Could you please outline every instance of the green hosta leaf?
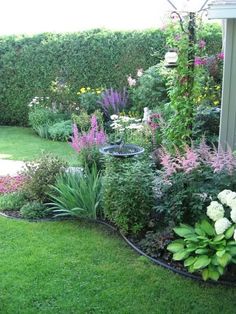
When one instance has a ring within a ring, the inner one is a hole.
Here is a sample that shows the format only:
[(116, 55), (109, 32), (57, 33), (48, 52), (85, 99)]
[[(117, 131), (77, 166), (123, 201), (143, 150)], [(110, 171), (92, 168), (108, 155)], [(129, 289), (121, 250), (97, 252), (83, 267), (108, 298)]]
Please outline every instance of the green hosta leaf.
[(197, 235), (201, 236), (205, 236), (205, 231), (201, 229), (201, 227), (200, 223), (196, 223), (195, 227), (195, 231)]
[(216, 265), (214, 266), (218, 266), (218, 258), (216, 254), (212, 257), (211, 258), (211, 264)]
[(177, 240), (173, 242), (167, 246), (167, 250), (173, 253), (175, 253), (179, 251), (184, 249), (184, 244), (183, 240), (181, 243), (179, 240)]
[(225, 233), (225, 238), (228, 239), (232, 238), (232, 237), (234, 233), (234, 226), (231, 226), (230, 229), (229, 227)]
[(198, 243), (199, 241), (197, 236), (196, 235), (188, 234), (190, 235), (186, 235), (184, 241), (188, 241)]
[(205, 282), (209, 277), (209, 272), (208, 268), (207, 268), (203, 270), (202, 273), (202, 277)]
[(230, 246), (228, 250), (231, 255), (232, 256), (236, 256), (236, 246)]
[(210, 264), (211, 260), (207, 255), (203, 255), (198, 257), (197, 257), (195, 262), (193, 266), (195, 270), (197, 270), (203, 268), (204, 268)]
[(212, 240), (215, 242), (222, 241), (220, 240), (224, 239), (225, 235), (224, 237), (224, 234), (220, 234), (222, 235), (218, 235)]
[(217, 256), (217, 260), (220, 266), (221, 265), (222, 267), (226, 267), (229, 262), (230, 262), (231, 258), (232, 258), (230, 254), (226, 253), (222, 256), (220, 257)]
[(220, 266), (218, 266), (217, 269), (221, 276), (222, 275), (224, 274), (224, 268)]
[(227, 251), (224, 250), (220, 250), (222, 251), (217, 251), (216, 254), (218, 257), (222, 257), (225, 253)]
[(209, 249), (203, 248), (199, 249), (198, 248), (195, 252), (195, 253), (200, 255), (207, 254), (209, 253)]
[(195, 262), (196, 258), (191, 256), (192, 257), (187, 258), (184, 262), (184, 266), (187, 267), (191, 266), (194, 262)]
[(182, 260), (186, 259), (189, 255), (189, 251), (188, 253), (186, 250), (182, 250), (173, 254), (173, 260), (179, 261)]
[(201, 229), (204, 230), (205, 233), (210, 236), (214, 236), (215, 234), (215, 230), (213, 226), (206, 220), (203, 220), (201, 223)]
[(219, 279), (220, 275), (220, 274), (217, 270), (209, 269), (208, 272), (209, 278), (215, 281), (217, 281)]
[(194, 229), (190, 226), (182, 224), (181, 223), (180, 227), (177, 227), (173, 229), (175, 233), (181, 237), (185, 237), (184, 238), (189, 235), (190, 236), (192, 234), (194, 234)]

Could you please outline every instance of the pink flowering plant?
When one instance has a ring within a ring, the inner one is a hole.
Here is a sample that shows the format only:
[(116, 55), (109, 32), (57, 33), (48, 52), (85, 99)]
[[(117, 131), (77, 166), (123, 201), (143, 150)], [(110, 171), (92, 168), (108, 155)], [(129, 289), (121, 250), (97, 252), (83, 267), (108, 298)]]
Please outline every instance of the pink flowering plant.
[(21, 189), (23, 186), (26, 180), (24, 176), (20, 175), (16, 175), (18, 176), (8, 176), (0, 177), (0, 195), (3, 194), (15, 192)]
[(236, 158), (231, 150), (224, 151), (221, 149), (211, 148), (203, 141), (197, 146), (185, 146), (184, 152), (180, 152), (176, 150), (175, 154), (171, 154), (165, 149), (159, 150), (159, 157), (160, 167), (156, 191), (159, 199), (158, 202), (157, 210), (164, 223), (170, 225), (175, 225), (179, 223), (193, 223), (198, 220), (204, 213), (204, 208), (209, 205), (212, 197), (214, 198), (221, 190), (228, 189), (236, 189)]
[(94, 114), (91, 118), (91, 126), (88, 132), (79, 133), (78, 129), (76, 124), (73, 125), (73, 135), (71, 138), (71, 142), (69, 143), (74, 150), (79, 153), (80, 161), (83, 167), (87, 164), (88, 168), (89, 167), (96, 163), (99, 170), (101, 167), (101, 161), (100, 154), (98, 148), (106, 143), (107, 139), (106, 134), (103, 129), (100, 129), (98, 123), (97, 118)]

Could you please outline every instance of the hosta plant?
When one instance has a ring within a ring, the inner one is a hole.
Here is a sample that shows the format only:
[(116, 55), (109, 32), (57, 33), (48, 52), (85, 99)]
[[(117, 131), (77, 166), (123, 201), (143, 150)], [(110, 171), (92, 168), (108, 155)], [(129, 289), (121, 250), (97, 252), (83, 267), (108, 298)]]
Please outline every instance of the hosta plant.
[(211, 279), (217, 281), (225, 272), (227, 266), (232, 263), (236, 263), (236, 242), (233, 238), (234, 230), (234, 226), (229, 227), (224, 234), (217, 235), (214, 228), (207, 220), (203, 220), (201, 223), (197, 223), (194, 228), (187, 225), (181, 224), (180, 227), (174, 228), (175, 233), (182, 238), (174, 241), (166, 248), (173, 253), (173, 260), (178, 261), (184, 261), (184, 265), (190, 273), (200, 271), (204, 280)]

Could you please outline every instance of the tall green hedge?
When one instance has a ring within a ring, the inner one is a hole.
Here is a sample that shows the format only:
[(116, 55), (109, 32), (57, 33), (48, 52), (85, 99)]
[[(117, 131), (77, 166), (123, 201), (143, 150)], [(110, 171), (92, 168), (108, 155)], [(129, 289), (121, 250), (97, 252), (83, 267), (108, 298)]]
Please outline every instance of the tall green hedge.
[[(80, 87), (84, 86), (97, 87), (103, 86), (110, 87), (122, 87), (127, 84), (127, 75), (132, 74), (133, 76), (138, 68), (146, 69), (162, 60), (166, 49), (165, 42), (165, 31), (161, 30), (156, 30), (124, 32), (115, 32), (98, 29), (84, 32), (68, 34), (52, 34), (48, 33), (37, 35), (31, 37), (23, 36), (0, 37), (0, 124), (5, 125), (27, 125), (28, 104), (34, 96), (51, 96), (51, 83), (57, 79), (62, 80), (70, 86), (72, 98), (76, 98), (76, 93)], [(210, 38), (214, 36), (214, 42), (220, 43), (221, 39), (219, 34), (209, 28), (206, 32), (206, 37)]]
[(145, 69), (156, 63), (163, 57), (165, 42), (165, 36), (163, 32), (159, 30), (155, 30), (142, 32), (115, 32), (100, 30), (94, 30), (92, 31), (69, 34), (42, 34), (31, 37), (10, 37), (0, 38), (0, 124), (23, 125), (27, 124), (27, 113), (28, 109), (27, 105), (34, 96), (50, 96), (51, 92), (50, 87), (52, 82), (57, 78), (62, 79), (70, 86), (72, 94), (76, 97), (76, 92), (80, 87), (85, 86), (98, 87), (103, 86), (112, 87), (120, 87), (126, 85), (127, 75), (135, 73), (137, 68), (141, 67)]

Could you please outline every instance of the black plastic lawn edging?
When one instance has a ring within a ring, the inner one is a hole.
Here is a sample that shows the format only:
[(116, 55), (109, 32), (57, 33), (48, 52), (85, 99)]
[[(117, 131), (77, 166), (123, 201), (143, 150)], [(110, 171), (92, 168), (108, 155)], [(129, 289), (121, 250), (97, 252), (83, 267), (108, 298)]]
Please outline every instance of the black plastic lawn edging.
[[(182, 270), (177, 269), (173, 266), (169, 265), (168, 263), (163, 260), (157, 259), (152, 257), (148, 255), (139, 248), (132, 242), (117, 228), (107, 222), (101, 220), (82, 218), (84, 219), (79, 219), (91, 223), (100, 224), (108, 228), (112, 231), (116, 233), (121, 236), (121, 238), (137, 253), (145, 257), (155, 264), (159, 266), (161, 266), (175, 273), (187, 278), (192, 279), (199, 282), (204, 284), (217, 285), (222, 285), (230, 287), (236, 287), (236, 282), (233, 282), (222, 280), (215, 281), (211, 280), (204, 281), (201, 276), (195, 275)], [(1, 216), (15, 220), (20, 220), (32, 222), (57, 221), (70, 220), (74, 220), (74, 218), (66, 217), (49, 218), (37, 219), (28, 219), (16, 217), (14, 217), (7, 215), (2, 212), (0, 212), (0, 216)]]

